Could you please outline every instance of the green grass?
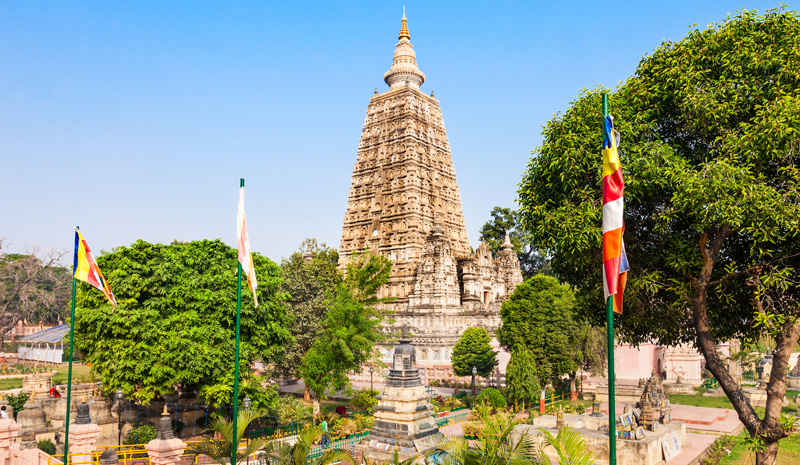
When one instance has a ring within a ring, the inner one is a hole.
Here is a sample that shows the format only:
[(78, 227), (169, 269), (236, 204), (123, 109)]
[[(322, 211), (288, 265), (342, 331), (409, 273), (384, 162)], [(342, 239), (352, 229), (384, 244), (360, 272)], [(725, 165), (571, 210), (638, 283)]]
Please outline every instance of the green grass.
[[(727, 397), (704, 397), (701, 395), (708, 390), (704, 388), (696, 388), (697, 394), (693, 395), (669, 395), (670, 402), (674, 404), (716, 408), (733, 409), (734, 408)], [(790, 413), (797, 412), (797, 405), (793, 401), (800, 392), (796, 391), (786, 391), (785, 398), (789, 401), (789, 405), (782, 408), (783, 413)], [(758, 415), (763, 417), (764, 409), (760, 407), (755, 407), (755, 410)]]
[[(90, 375), (91, 367), (84, 365), (73, 365), (73, 383), (85, 382), (89, 381)], [(53, 384), (55, 385), (67, 383), (68, 371), (68, 366), (64, 366), (62, 367), (56, 367), (57, 374), (53, 376)]]
[[(754, 463), (754, 454), (747, 450), (744, 439), (748, 437), (748, 433), (744, 430), (741, 434), (733, 438), (735, 444), (730, 450), (730, 455), (724, 455), (718, 465), (748, 465)], [(789, 437), (779, 441), (777, 461), (778, 465), (792, 465), (800, 463), (800, 436), (796, 433)]]

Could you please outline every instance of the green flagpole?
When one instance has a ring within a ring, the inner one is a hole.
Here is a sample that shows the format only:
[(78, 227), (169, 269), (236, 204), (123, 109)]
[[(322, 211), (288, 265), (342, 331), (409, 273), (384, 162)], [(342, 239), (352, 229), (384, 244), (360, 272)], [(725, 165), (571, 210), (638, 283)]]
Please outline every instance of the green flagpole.
[[(614, 361), (614, 335), (613, 320), (614, 316), (613, 307), (613, 296), (609, 296), (606, 307), (607, 327), (608, 363), (609, 393), (609, 465), (616, 465), (616, 437), (615, 414), (615, 384)], [(602, 98), (603, 126), (605, 124), (605, 118), (609, 115), (608, 104), (608, 93), (603, 93)], [(603, 136), (605, 133), (605, 129), (603, 129)]]
[(68, 465), (69, 461), (68, 453), (69, 441), (70, 414), (71, 406), (71, 397), (72, 377), (73, 355), (74, 332), (75, 312), (76, 282), (74, 275), (76, 270), (73, 268), (72, 291), (71, 311), (70, 326), (69, 355), (68, 375), (67, 398), (65, 428), (64, 451), (64, 464)]
[[(231, 465), (236, 465), (236, 457), (238, 449), (238, 431), (237, 427), (238, 405), (238, 386), (239, 370), (240, 348), (240, 325), (242, 269), (241, 262), (237, 259), (238, 266), (237, 299), (236, 319), (235, 332), (235, 356), (234, 379), (233, 407), (232, 414), (233, 418), (232, 422), (233, 430), (232, 444), (231, 461)], [(240, 178), (240, 187), (244, 188), (244, 179)]]

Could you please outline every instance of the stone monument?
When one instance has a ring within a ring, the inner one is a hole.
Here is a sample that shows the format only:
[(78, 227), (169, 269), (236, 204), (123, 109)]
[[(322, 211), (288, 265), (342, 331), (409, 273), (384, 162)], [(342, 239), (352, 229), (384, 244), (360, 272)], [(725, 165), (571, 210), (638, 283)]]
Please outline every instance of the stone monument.
[(416, 348), (412, 345), (407, 326), (403, 326), (403, 334), (394, 350), (394, 363), (389, 372), (385, 388), (378, 398), (378, 404), (374, 413), (375, 421), (369, 435), (356, 445), (356, 451), (362, 453), (364, 457), (383, 463), (392, 460), (396, 449), (401, 461), (422, 455), (431, 450), (438, 441), (443, 439), (432, 417), (431, 394), (426, 394), (416, 364)]
[[(406, 19), (404, 14), (391, 68), (384, 76), (389, 91), (374, 94), (369, 101), (349, 191), (339, 250), (341, 267), (345, 266), (353, 254), (366, 250), (386, 256), (394, 263), (388, 284), (379, 291), (379, 296), (395, 298), (385, 306), (395, 312), (393, 331), (406, 324), (411, 327), (418, 350), (420, 367), (427, 368), (426, 379), (436, 379), (446, 376), (441, 367), (449, 366), (453, 346), (466, 328), (481, 325), (491, 332), (500, 324), (500, 303), (523, 281), (518, 258), (508, 237), (495, 257), (484, 243), (473, 254), (468, 240), (456, 175), (439, 101), (419, 90), (426, 76), (418, 67)], [(382, 348), (386, 362), (392, 349)]]

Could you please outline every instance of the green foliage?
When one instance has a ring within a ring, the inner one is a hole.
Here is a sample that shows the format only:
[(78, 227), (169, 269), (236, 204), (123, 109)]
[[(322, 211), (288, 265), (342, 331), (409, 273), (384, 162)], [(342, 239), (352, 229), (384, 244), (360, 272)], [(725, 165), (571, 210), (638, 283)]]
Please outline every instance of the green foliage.
[(781, 414), (779, 418), (779, 423), (782, 429), (788, 433), (794, 432), (797, 428), (799, 421), (797, 417), (789, 415)]
[[(707, 312), (715, 340), (760, 336), (764, 328), (754, 326), (756, 310), (752, 285), (756, 286), (756, 296), (768, 297), (774, 305), (767, 313), (796, 312), (795, 297), (800, 206), (797, 136), (800, 131), (800, 49), (795, 42), (800, 33), (800, 21), (795, 13), (772, 10), (762, 17), (751, 11), (739, 11), (721, 22), (693, 30), (680, 42), (666, 41), (640, 62), (635, 74), (610, 95), (610, 107), (621, 135), (620, 156), (625, 182), (625, 245), (630, 264), (624, 318), (619, 318), (618, 335), (628, 342), (654, 341), (666, 345), (695, 341), (695, 329), (687, 312), (698, 292), (692, 280), (700, 276), (707, 252), (719, 236), (721, 249), (707, 276)], [(535, 150), (519, 188), (522, 220), (537, 245), (551, 252), (554, 274), (577, 289), (579, 300), (591, 303), (580, 308), (595, 325), (602, 326), (601, 251), (601, 176), (599, 163), (601, 96), (605, 89), (585, 90), (566, 112), (557, 114), (545, 127), (543, 145)]]
[(484, 224), (480, 231), (480, 240), (485, 242), (494, 254), (500, 251), (505, 239), (506, 232), (508, 232), (513, 249), (517, 254), (523, 275), (526, 279), (537, 273), (549, 274), (550, 266), (543, 252), (532, 247), (532, 236), (520, 226), (519, 213), (509, 208), (494, 207), (490, 213), (491, 219)]
[(479, 403), (484, 403), (488, 402), (488, 404), (495, 408), (503, 408), (507, 406), (506, 400), (502, 393), (496, 389), (491, 387), (487, 387), (477, 396), (476, 401)]
[(371, 411), (377, 404), (376, 396), (380, 393), (377, 390), (364, 388), (356, 392), (352, 398), (351, 403), (356, 410), (361, 411)]
[(127, 433), (123, 441), (125, 445), (145, 444), (156, 438), (158, 433), (156, 427), (151, 423), (137, 423)]
[(472, 432), (479, 432), (481, 437), (473, 449), (469, 449), (469, 444), (464, 438), (450, 437), (435, 447), (433, 454), (440, 454), (438, 458), (442, 465), (520, 465), (534, 462), (536, 454), (534, 439), (526, 432), (518, 433), (513, 430), (518, 423), (503, 415), (487, 418), (483, 426), (482, 431), (478, 428)]
[(56, 454), (56, 445), (49, 439), (45, 439), (37, 442), (37, 448), (41, 450), (47, 454), (51, 455), (51, 456)]
[(306, 384), (319, 399), (324, 399), (328, 389), (340, 390), (349, 385), (348, 372), (361, 370), (362, 366), (372, 358), (375, 343), (385, 340), (386, 336), (380, 331), (385, 318), (376, 305), (386, 300), (377, 297), (376, 293), (379, 288), (388, 282), (392, 262), (382, 255), (372, 255), (368, 250), (363, 253), (352, 254), (347, 265), (346, 278), (338, 286), (335, 293), (326, 303), (328, 309), (323, 327), (311, 349), (304, 355), (299, 372)]
[(252, 422), (266, 416), (263, 411), (251, 409), (240, 409), (237, 415), (237, 427), (235, 433), (232, 422), (222, 418), (218, 418), (211, 423), (210, 430), (214, 433), (212, 437), (191, 445), (186, 451), (186, 455), (205, 455), (218, 464), (230, 463), (234, 450), (234, 444), (236, 448), (236, 462), (241, 464), (243, 459), (264, 448), (266, 441), (262, 438), (252, 438), (247, 440), (245, 449), (240, 448), (247, 428)]
[(277, 410), (279, 424), (287, 424), (293, 422), (301, 422), (311, 417), (311, 408), (306, 404), (293, 395), (280, 396), (278, 403)]
[(327, 465), (340, 461), (344, 463), (355, 463), (354, 459), (347, 451), (340, 449), (328, 449), (322, 455), (315, 459), (309, 461), (309, 457), (311, 450), (315, 443), (319, 442), (322, 436), (322, 432), (320, 427), (314, 426), (302, 430), (298, 436), (297, 442), (291, 445), (283, 441), (273, 441), (266, 446), (265, 450), (272, 460), (269, 462), (275, 465), (293, 465), (297, 464), (310, 465)]
[(518, 405), (532, 406), (540, 396), (541, 386), (535, 372), (535, 361), (532, 354), (527, 348), (518, 346), (512, 353), (509, 363), (506, 370), (506, 393), (511, 403)]
[(496, 356), (498, 354), (490, 347), (491, 337), (485, 329), (477, 327), (470, 327), (463, 333), (454, 347), (451, 359), (454, 373), (458, 376), (472, 376), (472, 367), (476, 367), (478, 376), (486, 377), (490, 375), (498, 363)]
[[(140, 240), (128, 247), (122, 247), (96, 258), (119, 302), (115, 310), (110, 307), (99, 292), (83, 283), (78, 290), (75, 335), (76, 347), (101, 377), (106, 393), (121, 388), (129, 398), (147, 402), (159, 394), (172, 392), (176, 383), (196, 389), (204, 397), (217, 405), (230, 405), (232, 396), (237, 273), (237, 251), (219, 241), (204, 240), (166, 245), (148, 243)], [(245, 381), (250, 377), (252, 361), (259, 360), (269, 363), (282, 356), (283, 346), (291, 341), (284, 306), (285, 295), (280, 292), (280, 271), (276, 264), (256, 253), (253, 257), (258, 281), (258, 308), (254, 307), (252, 298), (245, 292), (242, 301), (240, 374)]]
[(566, 425), (558, 431), (557, 436), (553, 436), (551, 432), (543, 428), (539, 428), (541, 434), (544, 438), (542, 445), (537, 452), (537, 462), (542, 465), (551, 465), (552, 461), (547, 453), (551, 447), (555, 452), (556, 458), (558, 465), (584, 464), (591, 465), (595, 463), (596, 459), (589, 450), (586, 440), (570, 425)]
[[(289, 295), (286, 305), (289, 314), (292, 318), (290, 329), (295, 342), (287, 346), (285, 355), (277, 362), (276, 369), (282, 376), (295, 376), (303, 356), (313, 345), (322, 329), (326, 312), (326, 301), (342, 281), (342, 274), (338, 267), (338, 251), (323, 244), (318, 245), (315, 239), (305, 239), (299, 252), (295, 252), (281, 263), (281, 268), (283, 279), (281, 290)], [(314, 257), (308, 262), (303, 255), (307, 252), (305, 246), (310, 246)]]
[(17, 395), (11, 394), (5, 394), (4, 397), (8, 402), (13, 409), (15, 421), (17, 416), (20, 411), (24, 410), (24, 406), (30, 396), (27, 393), (21, 392)]
[(501, 345), (507, 350), (512, 352), (517, 347), (524, 347), (530, 351), (535, 361), (535, 375), (540, 380), (556, 380), (565, 374), (576, 372), (583, 358), (578, 345), (578, 326), (574, 319), (572, 310), (575, 303), (574, 295), (568, 286), (560, 284), (555, 278), (542, 275), (537, 275), (518, 285), (507, 300), (503, 302), (501, 309), (502, 324), (495, 333)]
[[(773, 368), (783, 370), (798, 337), (800, 286), (800, 167), (800, 46), (800, 17), (782, 7), (760, 16), (753, 10), (742, 10), (702, 29), (693, 29), (680, 41), (666, 41), (641, 60), (634, 75), (609, 94), (609, 107), (621, 136), (620, 158), (625, 184), (625, 246), (631, 269), (625, 294), (624, 315), (617, 319), (617, 335), (622, 341), (636, 344), (650, 342), (664, 345), (691, 344), (702, 350), (708, 368), (723, 385), (751, 437), (760, 462), (785, 434), (777, 423), (775, 404), (783, 397), (784, 385), (776, 382), (764, 417), (760, 419), (715, 351), (716, 343), (737, 338), (747, 344), (770, 334), (777, 347)], [(602, 135), (600, 129), (603, 88), (584, 90), (565, 112), (556, 114), (544, 128), (542, 146), (535, 150), (518, 190), (523, 224), (537, 246), (548, 250), (555, 276), (574, 287), (582, 316), (595, 326), (604, 325), (602, 282), (602, 175), (599, 160)], [(764, 435), (764, 450), (755, 441)]]

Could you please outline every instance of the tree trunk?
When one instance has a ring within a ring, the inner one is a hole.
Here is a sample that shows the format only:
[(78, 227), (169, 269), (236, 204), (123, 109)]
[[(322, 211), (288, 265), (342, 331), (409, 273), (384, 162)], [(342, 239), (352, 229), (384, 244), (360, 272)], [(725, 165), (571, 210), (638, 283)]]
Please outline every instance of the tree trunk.
[[(724, 224), (716, 234), (709, 247), (707, 244), (707, 234), (701, 237), (699, 247), (704, 262), (698, 277), (689, 277), (696, 293), (692, 298), (692, 314), (696, 335), (696, 344), (706, 361), (706, 367), (715, 377), (737, 412), (741, 421), (751, 437), (761, 436), (768, 449), (757, 454), (756, 464), (774, 464), (777, 451), (777, 441), (788, 435), (778, 423), (786, 388), (784, 380), (790, 354), (800, 335), (798, 328), (790, 324), (790, 319), (775, 337), (776, 347), (770, 381), (767, 386), (767, 400), (764, 418), (760, 419), (741, 388), (719, 356), (707, 312), (708, 294), (713, 288), (714, 284), (711, 279), (714, 267), (725, 239), (730, 235), (731, 229)], [(760, 302), (756, 301), (756, 307), (760, 310)]]
[(578, 394), (576, 390), (576, 373), (573, 372), (570, 376), (570, 400), (572, 401), (576, 401), (578, 396), (577, 394)]
[(320, 404), (318, 396), (315, 395), (313, 398), (313, 412), (312, 414), (314, 418), (316, 418), (320, 416)]
[(769, 443), (765, 442), (766, 449), (760, 452), (756, 453), (755, 462), (756, 465), (775, 465), (777, 462), (778, 445), (778, 441), (774, 441)]
[(311, 397), (310, 390), (308, 386), (305, 386), (304, 391), (304, 401), (308, 402), (311, 401)]

